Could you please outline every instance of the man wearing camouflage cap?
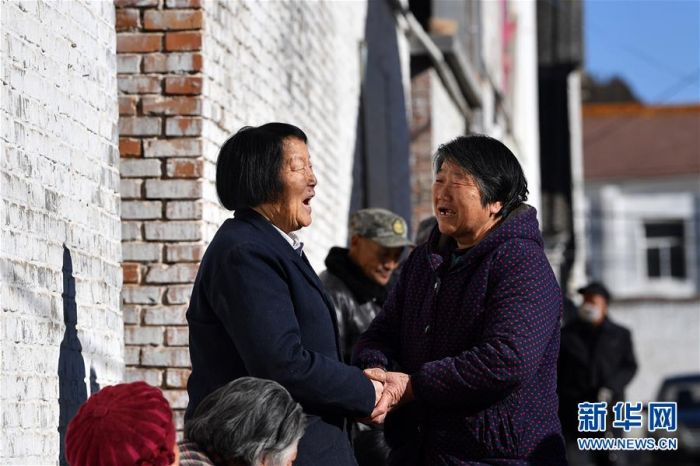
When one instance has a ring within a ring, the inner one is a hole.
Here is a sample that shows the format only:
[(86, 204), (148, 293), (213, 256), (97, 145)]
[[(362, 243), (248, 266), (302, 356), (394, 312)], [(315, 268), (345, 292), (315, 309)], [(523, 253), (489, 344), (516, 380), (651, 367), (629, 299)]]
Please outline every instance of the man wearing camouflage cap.
[(407, 237), (406, 221), (398, 215), (386, 209), (370, 208), (356, 211), (350, 218), (350, 248), (333, 247), (324, 261), (327, 269), (319, 275), (335, 305), (338, 321), (339, 333), (344, 360), (349, 364), (353, 346), (359, 336), (369, 325), (381, 308), (386, 297), (388, 284), (393, 271), (397, 268), (403, 248), (413, 244)]
[[(334, 304), (337, 315), (340, 343), (345, 363), (350, 363), (353, 347), (359, 337), (366, 329), (380, 310), (386, 298), (388, 285), (392, 274), (399, 264), (399, 259), (405, 247), (414, 245), (408, 238), (406, 221), (400, 216), (388, 210), (379, 208), (357, 210), (350, 218), (350, 248), (333, 247), (324, 261), (327, 269), (319, 275)], [(383, 439), (383, 432), (379, 430), (369, 430), (363, 426), (354, 435), (354, 447), (359, 466), (384, 463), (388, 455), (388, 448)]]

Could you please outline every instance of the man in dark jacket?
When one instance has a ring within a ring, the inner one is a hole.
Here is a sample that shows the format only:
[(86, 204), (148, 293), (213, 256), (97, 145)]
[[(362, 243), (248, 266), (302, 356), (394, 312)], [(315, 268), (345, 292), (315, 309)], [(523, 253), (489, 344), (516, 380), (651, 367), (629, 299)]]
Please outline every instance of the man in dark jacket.
[[(527, 182), (516, 158), (500, 141), (477, 135), (458, 138), (440, 147), (436, 156), (433, 204), (438, 224), (425, 244), (418, 246), (405, 262), (399, 279), (381, 312), (358, 341), (352, 358), (361, 367), (384, 373), (386, 382), (379, 406), (392, 408), (385, 425), (386, 440), (392, 447), (390, 462), (394, 465), (463, 465), (566, 464), (564, 446), (557, 410), (556, 371), (560, 334), (561, 292), (545, 255), (535, 209), (523, 203), (527, 197)], [(381, 422), (380, 413), (372, 419)]]
[[(613, 322), (607, 317), (610, 293), (602, 283), (594, 282), (578, 290), (583, 296), (583, 303), (579, 309), (577, 317), (562, 329), (558, 385), (560, 400), (560, 417), (564, 434), (568, 443), (575, 442), (578, 435), (578, 403), (602, 401), (607, 402), (609, 408), (619, 401), (624, 401), (624, 388), (634, 376), (637, 366), (629, 330)], [(606, 455), (596, 455), (596, 463), (601, 464), (610, 464), (610, 456)], [(585, 437), (592, 437), (591, 433), (586, 433)]]
[[(335, 307), (338, 322), (339, 338), (345, 362), (350, 363), (352, 350), (359, 337), (381, 310), (387, 295), (388, 284), (405, 247), (414, 244), (408, 239), (406, 221), (398, 215), (388, 210), (379, 208), (357, 210), (350, 218), (350, 248), (332, 247), (325, 261), (327, 269), (320, 274), (320, 278), (327, 290)], [(357, 423), (354, 430), (353, 440), (355, 455), (359, 466), (384, 465), (388, 454), (388, 447), (384, 440), (383, 432), (379, 427), (371, 428)]]
[(398, 266), (400, 257), (405, 247), (414, 244), (408, 239), (406, 222), (402, 217), (388, 210), (379, 208), (357, 210), (350, 218), (350, 248), (333, 247), (325, 259), (326, 270), (320, 274), (320, 278), (327, 290), (335, 306), (338, 322), (339, 334), (344, 360), (349, 363), (353, 347), (359, 337), (363, 333), (380, 310), (386, 298), (388, 284), (393, 272)]

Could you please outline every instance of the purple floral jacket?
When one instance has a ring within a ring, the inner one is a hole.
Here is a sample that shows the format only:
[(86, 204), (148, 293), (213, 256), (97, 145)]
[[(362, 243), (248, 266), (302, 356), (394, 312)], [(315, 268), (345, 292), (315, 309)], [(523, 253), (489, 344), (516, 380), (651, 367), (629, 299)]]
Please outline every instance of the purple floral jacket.
[(361, 367), (382, 367), (410, 373), (416, 402), (408, 404), (386, 418), (386, 436), (393, 449), (393, 464), (455, 465), (474, 464), (566, 464), (564, 445), (557, 412), (556, 373), (560, 334), (561, 292), (545, 254), (534, 207), (523, 205), (510, 214), (478, 244), (462, 255), (456, 255), (454, 241), (434, 230), (428, 242), (414, 250), (404, 266), (399, 279), (383, 309), (360, 339), (354, 351), (354, 362)]

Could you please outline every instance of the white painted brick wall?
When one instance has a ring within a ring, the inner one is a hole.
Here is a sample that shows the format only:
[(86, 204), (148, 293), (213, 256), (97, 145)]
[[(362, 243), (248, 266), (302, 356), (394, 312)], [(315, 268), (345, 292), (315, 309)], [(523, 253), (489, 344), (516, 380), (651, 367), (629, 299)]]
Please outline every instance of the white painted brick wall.
[(205, 232), (205, 239), (210, 239), (222, 221), (230, 214), (219, 207), (214, 185), (214, 166), (220, 145), (243, 125), (258, 125), (271, 121), (289, 122), (302, 128), (308, 134), (310, 152), (318, 180), (317, 195), (313, 202), (313, 224), (301, 232), (311, 264), (319, 271), (324, 269), (323, 260), (332, 245), (345, 245), (360, 84), (360, 44), (363, 37), (366, 12), (366, 2), (268, 2), (239, 1), (235, 2), (210, 2), (204, 4), (205, 24), (203, 43), (204, 75), (203, 95), (205, 178), (203, 189)]
[(76, 290), (77, 326), (87, 378), (92, 367), (101, 386), (117, 383), (123, 376), (123, 322), (120, 307), (120, 290), (122, 285), (119, 204), (119, 180), (117, 144), (117, 95), (114, 8), (111, 2), (73, 1), (69, 2), (0, 0), (0, 219), (0, 314), (0, 465), (58, 464), (59, 449), (59, 397), (58, 360), (65, 327), (63, 320), (63, 244), (71, 253)]

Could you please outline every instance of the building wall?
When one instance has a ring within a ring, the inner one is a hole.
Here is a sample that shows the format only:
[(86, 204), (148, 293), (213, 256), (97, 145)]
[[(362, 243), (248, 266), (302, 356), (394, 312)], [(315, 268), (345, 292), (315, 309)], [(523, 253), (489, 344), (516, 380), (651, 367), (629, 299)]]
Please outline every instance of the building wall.
[(364, 31), (365, 2), (338, 3), (171, 0), (116, 0), (120, 101), (120, 135), (124, 246), (124, 302), (127, 380), (144, 380), (162, 389), (175, 411), (178, 428), (182, 428), (187, 399), (186, 384), (190, 369), (185, 313), (202, 252), (223, 220), (232, 214), (219, 206), (215, 185), (216, 160), (220, 146), (240, 127), (281, 120), (297, 125), (307, 133), (312, 160), (319, 183), (312, 203), (314, 223), (301, 234), (312, 265), (320, 272), (328, 248), (345, 243), (360, 82), (360, 46)]
[(700, 369), (700, 299), (676, 302), (660, 300), (632, 301), (628, 302), (614, 302), (610, 308), (610, 316), (614, 321), (623, 325), (631, 331), (638, 368), (636, 375), (626, 390), (626, 399), (632, 401), (654, 401), (663, 379), (668, 376), (690, 373), (697, 373)]
[[(588, 230), (589, 273), (593, 279), (601, 280), (609, 287), (613, 297), (610, 313), (612, 319), (626, 326), (632, 333), (639, 369), (626, 394), (628, 400), (653, 400), (664, 377), (700, 371), (700, 289), (698, 285), (698, 233), (700, 196), (695, 175), (651, 179), (605, 180), (590, 180), (586, 186)], [(685, 227), (685, 251), (687, 279), (648, 279), (645, 248), (644, 221), (683, 220)]]
[(431, 121), (431, 156), (435, 153), (440, 145), (446, 143), (459, 136), (467, 134), (467, 123), (465, 118), (461, 113), (450, 97), (447, 91), (434, 70), (430, 68), (429, 72), (431, 76), (431, 107), (433, 110), (433, 115)]
[(288, 122), (300, 127), (308, 135), (311, 158), (318, 181), (316, 196), (312, 201), (313, 224), (300, 232), (310, 262), (318, 272), (324, 269), (323, 260), (330, 247), (346, 243), (349, 202), (352, 184), (352, 169), (361, 76), (360, 61), (367, 6), (365, 2), (304, 2), (272, 3), (245, 1), (241, 2), (214, 2), (205, 4), (204, 67), (204, 138), (205, 178), (204, 195), (205, 217), (208, 223), (207, 238), (216, 229), (224, 213), (219, 209), (213, 182), (214, 165), (220, 145), (243, 125), (258, 125), (272, 121)]
[[(585, 187), (588, 206), (589, 269), (593, 278), (603, 280), (610, 288), (613, 294), (621, 298), (663, 297), (673, 299), (687, 299), (700, 295), (698, 283), (700, 249), (697, 245), (700, 232), (696, 231), (700, 214), (697, 207), (700, 194), (697, 184), (697, 176), (686, 176), (652, 180), (607, 181), (591, 182)], [(685, 227), (685, 259), (687, 275), (686, 280), (654, 280), (647, 277), (644, 230), (644, 221), (658, 221), (663, 220), (681, 220)]]
[(114, 10), (110, 3), (81, 1), (60, 3), (39, 1), (27, 2), (0, 1), (0, 194), (0, 360), (0, 464), (57, 464), (60, 453), (59, 428), (96, 387), (112, 384), (123, 378), (123, 324), (119, 301), (121, 285), (118, 152), (116, 147), (117, 103)]
[(540, 210), (540, 162), (539, 153), (538, 102), (536, 24), (536, 2), (513, 1), (508, 4), (514, 20), (515, 27), (513, 44), (512, 95), (512, 144), (511, 148), (520, 161), (527, 180), (530, 193), (527, 200), (529, 204)]
[(436, 78), (430, 68), (413, 77), (411, 81), (411, 106), (412, 110), (410, 125), (411, 136), (410, 157), (411, 179), (411, 204), (413, 209), (412, 220), (413, 225), (411, 231), (416, 232), (420, 221), (433, 215), (431, 195), (432, 178), (432, 162), (433, 140), (432, 134), (434, 113), (431, 106), (432, 102), (432, 80)]
[(413, 77), (411, 85), (411, 103), (412, 107), (411, 130), (411, 176), (413, 231), (415, 235), (419, 222), (433, 215), (432, 194), (433, 170), (432, 159), (439, 146), (461, 135), (467, 134), (467, 122), (453, 101), (433, 68), (429, 68)]
[(204, 171), (203, 146), (202, 51), (204, 15), (200, 0), (115, 0), (119, 97), (119, 134), (122, 211), (124, 289), (122, 294), (124, 318), (126, 381), (142, 380), (161, 389), (175, 411), (177, 428), (182, 428), (183, 412), (187, 405), (186, 384), (190, 365), (185, 314), (191, 289), (205, 245), (202, 199)]

